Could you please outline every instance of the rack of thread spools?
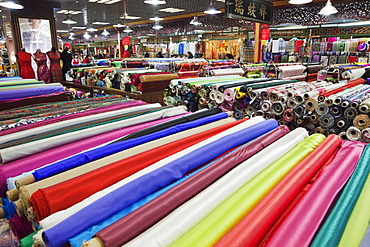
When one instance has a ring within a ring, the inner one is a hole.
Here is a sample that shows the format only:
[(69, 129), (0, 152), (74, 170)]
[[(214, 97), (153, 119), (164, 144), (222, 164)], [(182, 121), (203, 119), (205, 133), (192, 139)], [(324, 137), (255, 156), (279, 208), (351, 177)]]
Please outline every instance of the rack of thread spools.
[[(218, 107), (225, 111), (233, 111), (233, 115), (237, 120), (245, 117), (262, 116), (266, 118), (275, 118), (282, 124), (294, 129), (300, 126), (306, 128), (310, 133), (339, 134), (343, 139), (360, 140), (370, 143), (370, 121), (369, 117), (370, 109), (370, 81), (365, 68), (361, 67), (362, 73), (347, 70), (342, 72), (343, 79), (348, 74), (357, 74), (344, 81), (335, 83), (323, 80), (310, 82), (294, 80), (294, 76), (286, 77), (282, 79), (263, 78), (251, 79), (236, 75), (218, 76), (206, 78), (197, 78), (180, 80), (173, 80), (165, 91), (165, 103), (169, 105), (185, 105), (192, 111), (204, 108)], [(299, 64), (295, 71), (304, 70)]]

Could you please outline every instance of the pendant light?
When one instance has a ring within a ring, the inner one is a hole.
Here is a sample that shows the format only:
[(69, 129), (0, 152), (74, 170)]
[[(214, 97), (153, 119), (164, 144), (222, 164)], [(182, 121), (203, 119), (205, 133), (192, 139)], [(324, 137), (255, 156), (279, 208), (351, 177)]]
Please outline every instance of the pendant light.
[(166, 4), (166, 1), (164, 0), (145, 0), (144, 3), (155, 5)]
[(123, 31), (124, 32), (129, 33), (134, 31), (131, 29), (130, 28), (127, 24), (125, 28)]
[(67, 16), (62, 22), (62, 23), (70, 25), (71, 24), (75, 24), (78, 22), (74, 20), (73, 20), (71, 16), (70, 17), (70, 13), (69, 2), (67, 2), (68, 8)]
[(312, 0), (289, 0), (289, 4), (295, 4), (299, 5), (302, 4), (306, 4), (312, 2)]
[[(133, 32), (133, 31), (129, 26), (126, 20), (126, 26), (124, 30), (123, 31), (123, 32), (128, 33)], [(127, 11), (127, 5), (126, 0), (124, 0), (124, 15), (123, 13), (124, 17), (128, 16)]]
[(164, 26), (160, 25), (158, 21), (156, 21), (154, 26), (151, 28), (158, 30), (162, 29), (163, 27)]
[(110, 34), (105, 28), (104, 31), (102, 33), (103, 36), (105, 37), (109, 35)]
[(190, 22), (190, 24), (197, 26), (197, 25), (201, 25), (202, 23), (198, 20), (198, 16), (196, 14), (194, 17)]
[(164, 20), (164, 18), (160, 17), (159, 17), (157, 12), (155, 12), (154, 17), (148, 19), (150, 20), (158, 22), (159, 21)]
[(325, 15), (329, 15), (337, 13), (338, 11), (332, 4), (330, 0), (328, 0), (325, 6), (326, 7), (324, 7), (320, 10), (319, 14)]
[(214, 0), (211, 0), (210, 3), (210, 5), (207, 10), (204, 11), (204, 13), (209, 14), (218, 14), (222, 12), (218, 9), (217, 8), (215, 5), (215, 4)]
[(92, 36), (90, 35), (89, 35), (86, 31), (85, 34), (82, 36), (86, 39), (88, 39)]
[(0, 1), (0, 6), (5, 8), (14, 9), (22, 9), (24, 8), (22, 4), (20, 4), (18, 0), (4, 0)]

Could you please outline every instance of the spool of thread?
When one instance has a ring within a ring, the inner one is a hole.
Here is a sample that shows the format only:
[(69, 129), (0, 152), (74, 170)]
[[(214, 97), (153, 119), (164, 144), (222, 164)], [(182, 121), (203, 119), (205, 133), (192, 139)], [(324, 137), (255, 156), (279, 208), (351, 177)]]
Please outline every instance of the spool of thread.
[(295, 119), (296, 119), (294, 114), (293, 111), (295, 109), (291, 108), (289, 108), (285, 110), (283, 114), (283, 117), (284, 121), (288, 122), (295, 121)]
[(337, 135), (343, 140), (348, 140), (346, 132), (341, 132)]
[(319, 120), (321, 127), (325, 128), (323, 129), (328, 129), (334, 126), (334, 117), (329, 114), (327, 114), (325, 115), (320, 117)]
[(278, 101), (272, 104), (271, 109), (272, 113), (277, 116), (281, 116), (285, 110), (286, 108), (284, 104)]
[(348, 128), (346, 132), (347, 138), (352, 141), (358, 141), (360, 139), (361, 135), (361, 130), (360, 130), (357, 128), (353, 126), (352, 126)]
[(354, 127), (358, 128), (359, 130), (363, 130), (370, 127), (370, 119), (368, 115), (366, 114), (360, 114), (355, 117), (353, 121)]
[(316, 113), (319, 115), (324, 115), (328, 114), (329, 110), (329, 108), (325, 103), (321, 102), (320, 103), (319, 102), (315, 108)]
[(349, 119), (354, 119), (358, 114), (357, 110), (354, 108), (351, 107), (347, 108), (344, 112), (344, 116), (345, 116)]

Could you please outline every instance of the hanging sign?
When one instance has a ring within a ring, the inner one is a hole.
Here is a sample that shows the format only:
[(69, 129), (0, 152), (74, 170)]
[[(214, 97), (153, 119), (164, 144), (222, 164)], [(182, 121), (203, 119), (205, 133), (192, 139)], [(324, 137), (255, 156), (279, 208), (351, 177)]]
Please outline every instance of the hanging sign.
[(272, 20), (273, 6), (271, 3), (261, 0), (225, 0), (225, 13), (227, 17), (241, 19), (256, 22), (268, 24), (272, 24)]

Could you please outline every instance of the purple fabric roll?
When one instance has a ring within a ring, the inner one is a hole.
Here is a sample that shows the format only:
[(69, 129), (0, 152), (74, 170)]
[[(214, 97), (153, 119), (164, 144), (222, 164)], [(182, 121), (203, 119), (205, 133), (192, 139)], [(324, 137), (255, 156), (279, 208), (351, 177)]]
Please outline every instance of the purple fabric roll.
[(27, 236), (33, 232), (34, 232), (32, 225), (30, 221), (24, 217), (20, 217), (18, 214), (14, 214), (12, 218), (9, 221), (9, 225), (10, 225), (14, 235), (18, 238), (18, 240)]
[(8, 163), (5, 165), (0, 166), (0, 196), (4, 196), (7, 189), (6, 184), (6, 180), (7, 178), (16, 176), (28, 171), (34, 170), (43, 166), (78, 153), (84, 150), (86, 150), (116, 139), (123, 136), (127, 135), (142, 129), (183, 116), (182, 114), (177, 116), (171, 117), (145, 123), (96, 136), (65, 145), (42, 152)]
[(56, 86), (54, 87), (47, 87), (33, 88), (16, 90), (4, 91), (0, 91), (0, 100), (4, 100), (18, 98), (24, 98), (28, 97), (35, 96), (57, 92), (61, 92), (65, 90), (63, 86)]

